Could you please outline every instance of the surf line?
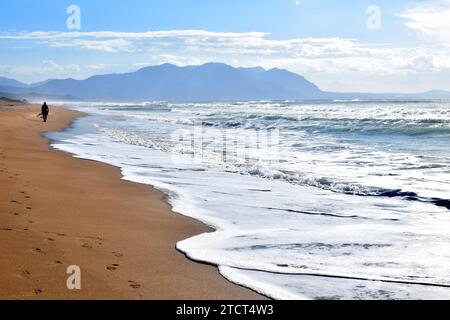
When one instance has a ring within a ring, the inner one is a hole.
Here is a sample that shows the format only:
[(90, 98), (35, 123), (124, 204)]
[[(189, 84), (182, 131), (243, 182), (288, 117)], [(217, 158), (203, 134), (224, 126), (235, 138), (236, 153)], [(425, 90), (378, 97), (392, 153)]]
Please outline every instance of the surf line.
[(260, 208), (270, 210), (283, 211), (292, 213), (296, 213), (308, 215), (326, 216), (331, 217), (339, 218), (360, 219), (368, 219), (370, 218), (353, 215), (341, 215), (329, 213), (318, 212), (304, 211), (291, 209), (283, 208), (263, 207), (258, 207)]
[(380, 278), (368, 278), (351, 276), (339, 275), (335, 275), (316, 273), (289, 273), (277, 271), (271, 271), (254, 269), (250, 269), (246, 268), (223, 265), (221, 266), (244, 271), (251, 271), (272, 274), (287, 275), (302, 276), (319, 277), (340, 279), (349, 280), (369, 281), (374, 282), (379, 282), (400, 284), (411, 285), (429, 286), (433, 287), (450, 288), (450, 284), (442, 284), (426, 282), (414, 281), (399, 280)]

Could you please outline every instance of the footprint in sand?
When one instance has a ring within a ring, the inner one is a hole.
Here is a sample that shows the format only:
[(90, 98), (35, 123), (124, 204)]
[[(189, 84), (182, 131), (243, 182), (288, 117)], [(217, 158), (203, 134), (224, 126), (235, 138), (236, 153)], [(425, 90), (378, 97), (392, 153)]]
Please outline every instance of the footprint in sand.
[(83, 243), (82, 246), (83, 248), (92, 249), (94, 245), (100, 246), (104, 243), (102, 243), (103, 239), (99, 237), (94, 237), (89, 236), (78, 239)]
[(25, 191), (22, 191), (19, 193), (23, 195), (25, 199), (30, 199), (32, 198), (28, 195), (27, 194)]
[[(87, 242), (90, 240), (93, 240), (95, 244), (99, 246), (103, 245), (103, 243), (104, 239), (100, 237), (92, 236), (86, 236), (88, 237), (84, 237), (86, 238), (81, 240)], [(89, 239), (87, 240), (84, 239)]]
[(128, 281), (130, 287), (134, 289), (138, 289), (141, 288), (141, 285), (138, 283), (134, 281)]
[(0, 228), (0, 230), (5, 231), (12, 231), (12, 229), (10, 228)]
[(55, 232), (44, 232), (45, 234), (58, 236), (59, 237), (66, 237), (67, 235), (67, 234)]
[(89, 243), (85, 242), (86, 243), (83, 243), (81, 247), (89, 249), (92, 249), (92, 247)]
[(44, 292), (40, 289), (36, 289), (35, 291), (34, 289), (34, 293), (37, 295), (43, 294), (41, 293)]
[(122, 253), (116, 252), (111, 252), (111, 254), (112, 254), (117, 258), (122, 258), (124, 255)]
[(103, 241), (104, 240), (100, 237), (90, 236), (85, 237), (88, 239), (95, 240)]
[(118, 269), (119, 265), (120, 264), (113, 264), (110, 266), (106, 267), (106, 269), (110, 271), (114, 271)]
[(33, 248), (33, 252), (34, 251), (41, 254), (46, 255), (46, 252), (39, 248)]
[(25, 191), (22, 191), (21, 193), (26, 199), (30, 199), (31, 197), (28, 195), (27, 194)]

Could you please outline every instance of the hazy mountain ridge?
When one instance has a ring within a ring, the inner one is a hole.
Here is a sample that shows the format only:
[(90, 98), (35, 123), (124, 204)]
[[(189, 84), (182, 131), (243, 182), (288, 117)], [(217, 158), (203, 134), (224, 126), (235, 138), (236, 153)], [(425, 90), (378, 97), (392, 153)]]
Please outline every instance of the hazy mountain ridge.
[(176, 101), (218, 101), (241, 100), (334, 100), (338, 99), (347, 100), (358, 99), (362, 100), (399, 99), (411, 100), (416, 99), (450, 99), (450, 92), (442, 91), (431, 91), (426, 93), (408, 94), (335, 93), (322, 91), (314, 84), (301, 76), (283, 69), (243, 68), (235, 68), (225, 64), (217, 63), (209, 63), (199, 66), (192, 66), (180, 67), (169, 64), (147, 67), (132, 73), (96, 75), (84, 80), (67, 79), (59, 80), (49, 80), (35, 84), (27, 85), (9, 78), (0, 78), (0, 91), (18, 96), (51, 97), (75, 97), (80, 100), (137, 101), (151, 100)]
[(29, 86), (26, 84), (13, 79), (4, 77), (0, 77), (0, 87), (24, 87), (22, 88)]

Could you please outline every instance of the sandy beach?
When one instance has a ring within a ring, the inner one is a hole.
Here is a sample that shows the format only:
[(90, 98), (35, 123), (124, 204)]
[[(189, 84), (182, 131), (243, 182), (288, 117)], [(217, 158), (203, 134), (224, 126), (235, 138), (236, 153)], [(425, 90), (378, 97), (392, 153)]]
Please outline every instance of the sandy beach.
[[(47, 140), (41, 136), (40, 132), (60, 130), (68, 126), (73, 118), (83, 115), (77, 112), (51, 106), (50, 120), (45, 125), (37, 116), (40, 106), (2, 101), (0, 105), (0, 205), (0, 299), (262, 299), (259, 295), (247, 289), (234, 285), (223, 278), (215, 267), (192, 262), (175, 250), (176, 243), (197, 234), (213, 231), (200, 223), (170, 211), (170, 206), (163, 201), (164, 194), (148, 186), (122, 181), (119, 169), (103, 164), (74, 158), (70, 155), (52, 150)], [(82, 290), (68, 290), (66, 268), (74, 264), (81, 268)]]

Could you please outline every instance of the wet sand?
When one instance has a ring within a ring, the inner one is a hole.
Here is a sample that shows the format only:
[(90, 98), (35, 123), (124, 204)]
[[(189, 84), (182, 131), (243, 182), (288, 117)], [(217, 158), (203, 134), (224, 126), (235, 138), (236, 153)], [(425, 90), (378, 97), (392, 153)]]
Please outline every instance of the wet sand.
[[(83, 114), (69, 110), (51, 107), (50, 121), (45, 124), (36, 116), (40, 111), (39, 106), (22, 104), (0, 100), (0, 253), (0, 299), (230, 299), (262, 299), (260, 295), (231, 283), (224, 279), (215, 267), (196, 263), (189, 260), (175, 249), (176, 242), (201, 233), (213, 231), (201, 223), (171, 212), (168, 204), (163, 201), (164, 194), (150, 187), (121, 180), (119, 169), (100, 163), (73, 158), (71, 155), (51, 150), (48, 141), (39, 134), (44, 131), (56, 131), (67, 127), (74, 118)], [(81, 268), (81, 290), (68, 290), (66, 283), (68, 277), (67, 268), (74, 264)]]

